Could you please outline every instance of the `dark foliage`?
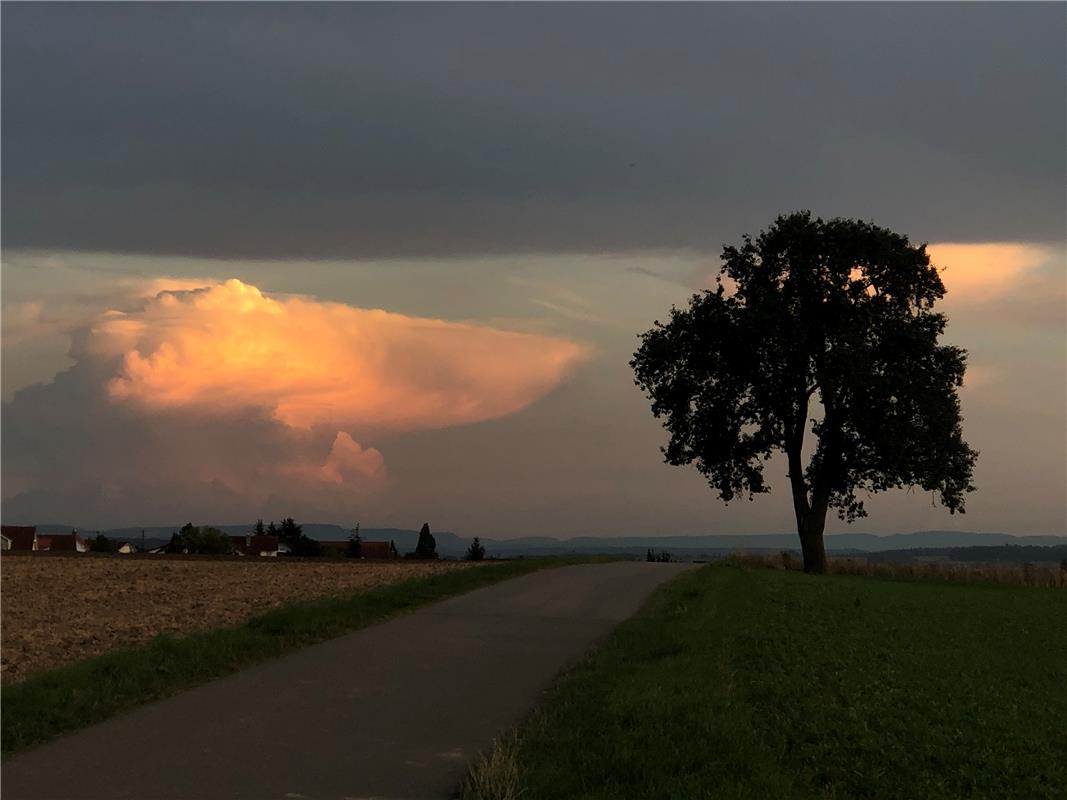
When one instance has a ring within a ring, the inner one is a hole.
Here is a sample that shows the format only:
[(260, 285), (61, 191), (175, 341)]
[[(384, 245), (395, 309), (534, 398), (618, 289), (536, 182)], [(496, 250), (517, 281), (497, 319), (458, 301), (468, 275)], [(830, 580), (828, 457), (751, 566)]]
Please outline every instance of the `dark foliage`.
[(290, 555), (301, 557), (317, 557), (323, 555), (323, 548), (319, 542), (303, 534), (301, 525), (297, 524), (292, 517), (284, 518), (278, 526), (272, 521), (266, 530), (268, 534), (277, 535), (281, 543), (288, 547)]
[(474, 537), (472, 542), (466, 552), (465, 558), (469, 561), (480, 561), (484, 559), (486, 553), (485, 548), (480, 542), (479, 537)]
[(362, 539), (360, 535), (360, 526), (358, 522), (350, 535), (345, 551), (345, 556), (349, 558), (362, 558)]
[[(294, 519), (290, 518), (284, 518), (277, 529), (277, 534), (281, 542), (285, 544), (291, 548), (298, 543), (303, 534), (301, 525), (297, 524)], [(271, 527), (275, 526), (272, 520)]]
[(419, 559), (435, 559), (439, 556), (436, 551), (436, 542), (430, 531), (429, 523), (424, 523), (420, 531), (416, 549), (413, 554), (408, 554), (404, 557), (411, 557)]
[(90, 552), (114, 553), (118, 551), (118, 545), (110, 539), (102, 534), (98, 533), (94, 539), (90, 541), (89, 546)]
[[(807, 571), (825, 571), (823, 539), (826, 511), (832, 507), (848, 523), (867, 514), (858, 495), (916, 486), (937, 494), (950, 512), (963, 512), (977, 454), (963, 440), (958, 394), (965, 370), (965, 350), (937, 344), (947, 320), (931, 308), (944, 294), (944, 286), (923, 245), (913, 246), (907, 238), (869, 223), (844, 219), (823, 220), (801, 212), (780, 217), (754, 240), (746, 234), (739, 247), (724, 247), (717, 289), (694, 295), (686, 309), (672, 308), (669, 321), (646, 332), (631, 363), (636, 378), (671, 437), (663, 455), (673, 465), (695, 464), (724, 502), (769, 491), (763, 467), (775, 451), (786, 453), (795, 514)], [(810, 429), (818, 442), (806, 466), (803, 461), (804, 437)], [(822, 411), (812, 416), (813, 398)]]
[(188, 522), (181, 530), (173, 535), (166, 549), (166, 553), (178, 553), (224, 555), (229, 555), (233, 553), (234, 549), (231, 539), (219, 529), (208, 526), (197, 527)]
[(323, 555), (324, 551), (320, 542), (305, 535), (301, 534), (290, 547), (290, 555), (301, 557), (318, 557)]

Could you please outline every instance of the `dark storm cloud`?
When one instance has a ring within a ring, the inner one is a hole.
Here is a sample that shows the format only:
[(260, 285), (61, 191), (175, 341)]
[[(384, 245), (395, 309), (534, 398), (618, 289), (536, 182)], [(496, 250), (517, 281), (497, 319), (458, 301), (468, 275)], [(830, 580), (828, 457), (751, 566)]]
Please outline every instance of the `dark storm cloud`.
[(932, 239), (1062, 239), (1064, 222), (1065, 54), (1063, 4), (577, 5), (378, 5), (362, 4), (7, 4), (3, 13), (3, 156), (4, 246), (245, 257), (380, 256), (679, 247), (712, 248), (792, 207), (865, 217)]

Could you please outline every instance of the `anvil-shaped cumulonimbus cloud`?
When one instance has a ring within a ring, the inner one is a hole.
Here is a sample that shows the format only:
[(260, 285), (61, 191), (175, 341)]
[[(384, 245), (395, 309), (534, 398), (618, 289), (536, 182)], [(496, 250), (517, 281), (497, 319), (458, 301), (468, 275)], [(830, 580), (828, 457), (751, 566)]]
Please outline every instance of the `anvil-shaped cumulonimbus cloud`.
[(415, 430), (477, 422), (518, 412), (557, 386), (587, 351), (584, 345), (562, 338), (506, 331), (482, 325), (431, 319), (302, 298), (272, 299), (253, 286), (234, 279), (193, 290), (160, 292), (137, 312), (107, 315), (92, 328), (89, 347), (99, 355), (121, 356), (120, 367), (107, 387), (111, 400), (149, 410), (184, 409), (224, 413), (261, 409), (289, 428), (306, 429), (326, 424), (344, 430)]

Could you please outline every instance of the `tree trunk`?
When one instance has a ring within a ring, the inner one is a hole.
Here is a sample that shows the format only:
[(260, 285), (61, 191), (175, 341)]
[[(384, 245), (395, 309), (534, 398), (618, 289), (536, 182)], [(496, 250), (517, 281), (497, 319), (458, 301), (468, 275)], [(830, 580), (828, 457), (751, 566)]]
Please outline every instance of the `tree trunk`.
[(798, 531), (801, 541), (804, 573), (812, 574), (825, 574), (827, 566), (823, 535), (825, 524), (826, 508), (820, 510), (816, 508), (809, 512), (802, 518), (798, 519)]

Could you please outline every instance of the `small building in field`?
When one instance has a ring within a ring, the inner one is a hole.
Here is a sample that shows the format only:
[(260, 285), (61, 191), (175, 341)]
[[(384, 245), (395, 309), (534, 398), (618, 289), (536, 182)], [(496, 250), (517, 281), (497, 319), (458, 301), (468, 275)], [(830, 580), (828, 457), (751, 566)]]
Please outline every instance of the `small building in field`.
[(0, 550), (11, 550), (13, 544), (12, 540), (5, 535), (0, 534)]
[(137, 552), (137, 547), (126, 541), (117, 543), (115, 552), (122, 554), (131, 554)]
[(363, 558), (372, 559), (386, 559), (396, 558), (400, 557), (393, 541), (363, 541), (361, 544), (361, 553)]
[(4, 537), (11, 543), (10, 548), (4, 547), (15, 551), (33, 551), (38, 549), (38, 538), (36, 530), (36, 526), (27, 526), (1, 525), (0, 531)]

